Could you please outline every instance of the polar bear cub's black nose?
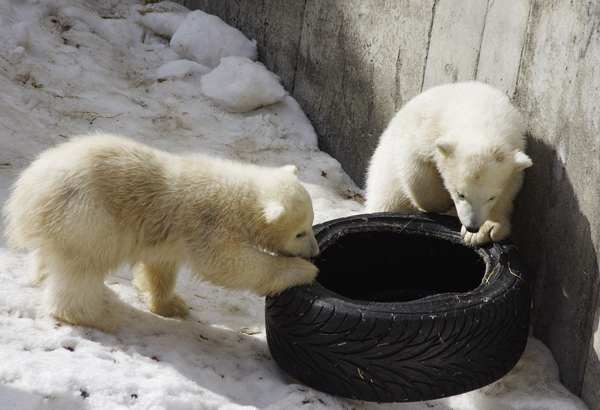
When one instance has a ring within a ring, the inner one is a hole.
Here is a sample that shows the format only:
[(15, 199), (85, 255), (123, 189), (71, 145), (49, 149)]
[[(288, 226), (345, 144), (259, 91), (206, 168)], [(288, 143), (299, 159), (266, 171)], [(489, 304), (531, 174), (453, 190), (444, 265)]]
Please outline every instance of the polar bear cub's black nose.
[(478, 226), (465, 226), (466, 230), (471, 233), (476, 233), (478, 232), (480, 227)]

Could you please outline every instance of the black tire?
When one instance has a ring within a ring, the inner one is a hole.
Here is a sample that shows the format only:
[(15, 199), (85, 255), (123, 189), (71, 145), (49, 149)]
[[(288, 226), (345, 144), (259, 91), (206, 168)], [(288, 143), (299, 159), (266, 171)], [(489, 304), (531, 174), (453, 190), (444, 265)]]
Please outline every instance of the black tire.
[(531, 299), (530, 281), (523, 258), (517, 248), (507, 240), (475, 248), (465, 246), (460, 235), (460, 224), (456, 218), (431, 214), (405, 213), (382, 213), (356, 216), (334, 220), (313, 227), (322, 252), (314, 263), (321, 269), (316, 283), (289, 289), (266, 300), (266, 327), (268, 346), (277, 364), (293, 378), (320, 391), (351, 399), (382, 402), (422, 401), (451, 396), (479, 388), (495, 381), (512, 369), (523, 353), (528, 337)]

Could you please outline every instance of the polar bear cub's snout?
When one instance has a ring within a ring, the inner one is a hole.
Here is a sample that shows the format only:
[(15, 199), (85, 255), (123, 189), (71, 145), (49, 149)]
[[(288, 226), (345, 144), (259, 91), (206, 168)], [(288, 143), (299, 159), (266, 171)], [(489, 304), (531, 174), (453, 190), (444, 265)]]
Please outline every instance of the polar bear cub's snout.
[(292, 256), (298, 256), (305, 259), (311, 259), (316, 257), (319, 253), (319, 249), (317, 241), (311, 228), (309, 229), (305, 229), (300, 232), (296, 235), (295, 240), (299, 243), (300, 251), (297, 255)]
[(457, 214), (462, 224), (469, 233), (477, 233), (488, 218), (491, 211), (496, 202), (497, 194), (489, 194), (484, 193), (483, 195), (467, 194), (462, 191), (457, 191), (454, 200)]
[(299, 249), (298, 254), (293, 256), (298, 256), (305, 259), (312, 259), (319, 255), (319, 247), (312, 228), (313, 215), (309, 215), (302, 225), (300, 231), (296, 234), (292, 240), (291, 249)]
[[(300, 184), (293, 187), (286, 186), (287, 193), (281, 195), (281, 199), (270, 203), (265, 206), (264, 214), (267, 224), (270, 225), (274, 232), (281, 232), (281, 238), (271, 240), (272, 246), (276, 247), (275, 252), (285, 256), (300, 257), (307, 260), (316, 257), (319, 253), (319, 247), (312, 228), (314, 217), (311, 199), (307, 191)], [(296, 171), (295, 167), (285, 166), (283, 169), (290, 172), (295, 175)], [(287, 198), (294, 199), (289, 201)]]
[[(436, 143), (438, 150), (436, 155), (438, 168), (443, 180), (445, 187), (454, 203), (457, 215), (463, 226), (463, 236), (485, 234), (490, 235), (489, 239), (501, 239), (508, 235), (507, 225), (508, 221), (501, 216), (509, 213), (517, 190), (511, 187), (511, 182), (516, 179), (520, 180), (522, 171), (533, 164), (531, 159), (519, 149), (515, 149), (500, 143), (490, 145), (484, 138), (485, 144), (468, 135), (441, 137)], [(484, 233), (480, 231), (487, 221), (487, 226)], [(503, 223), (494, 226), (494, 221)]]

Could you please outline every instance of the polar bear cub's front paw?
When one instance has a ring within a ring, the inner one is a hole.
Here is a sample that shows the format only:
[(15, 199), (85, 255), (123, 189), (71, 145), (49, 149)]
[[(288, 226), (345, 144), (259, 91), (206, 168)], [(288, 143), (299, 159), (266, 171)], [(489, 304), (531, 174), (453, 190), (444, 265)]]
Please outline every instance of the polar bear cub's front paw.
[(510, 225), (487, 220), (480, 228), (479, 231), (474, 233), (468, 232), (463, 225), (461, 229), (461, 234), (465, 243), (470, 246), (478, 246), (491, 241), (497, 242), (507, 237), (510, 232)]
[(290, 265), (288, 272), (288, 277), (289, 283), (293, 286), (307, 284), (314, 280), (318, 273), (318, 269), (315, 265), (308, 261), (304, 259), (297, 257), (289, 258)]
[(288, 257), (280, 259), (283, 261), (282, 270), (270, 279), (268, 284), (266, 284), (266, 288), (258, 292), (265, 295), (270, 294), (277, 294), (291, 287), (308, 284), (314, 280), (318, 273), (318, 269), (315, 265), (308, 261), (299, 257)]

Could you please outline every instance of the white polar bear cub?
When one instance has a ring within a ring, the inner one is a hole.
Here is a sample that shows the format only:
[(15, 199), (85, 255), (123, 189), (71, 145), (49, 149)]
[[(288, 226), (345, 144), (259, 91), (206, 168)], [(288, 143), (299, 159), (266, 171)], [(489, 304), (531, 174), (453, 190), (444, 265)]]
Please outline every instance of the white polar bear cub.
[(223, 160), (203, 155), (180, 156), (161, 151), (122, 137), (100, 133), (78, 138), (42, 153), (18, 178), (4, 210), (7, 225), (6, 234), (10, 244), (34, 252), (34, 272), (36, 280), (43, 284), (46, 311), (57, 319), (110, 332), (117, 331), (118, 321), (110, 310), (104, 279), (108, 272), (124, 264), (138, 264), (133, 284), (142, 292), (149, 310), (163, 316), (185, 316), (189, 311), (185, 301), (173, 292), (179, 268), (187, 264), (197, 276), (229, 289), (250, 290), (262, 295), (279, 292), (291, 286), (312, 282), (318, 269), (304, 258), (316, 257), (319, 250), (312, 228), (313, 210), (310, 196), (297, 179), (295, 167), (269, 168)]
[(532, 165), (532, 161), (524, 152), (526, 131), (523, 117), (510, 103), (508, 98), (500, 91), (486, 84), (475, 82), (465, 82), (434, 87), (417, 96), (398, 112), (382, 135), (369, 167), (366, 186), (366, 208), (368, 212), (398, 211), (449, 212), (454, 204), (462, 226), (462, 235), (466, 244), (476, 245), (505, 238), (510, 234), (510, 218), (514, 198), (522, 185), (524, 169)]

